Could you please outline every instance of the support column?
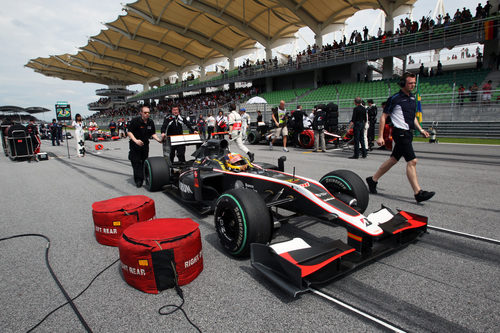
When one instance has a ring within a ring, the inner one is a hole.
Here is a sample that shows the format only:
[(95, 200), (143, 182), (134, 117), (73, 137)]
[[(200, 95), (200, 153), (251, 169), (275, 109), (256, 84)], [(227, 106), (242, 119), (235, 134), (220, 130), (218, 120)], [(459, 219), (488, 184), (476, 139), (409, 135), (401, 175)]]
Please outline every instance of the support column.
[(321, 48), (323, 44), (323, 39), (321, 34), (316, 34), (315, 37), (315, 42), (318, 47)]
[(204, 65), (200, 65), (200, 81), (204, 81), (206, 77), (206, 70)]
[(315, 69), (314, 72), (313, 81), (314, 79), (314, 87), (315, 89), (319, 87), (319, 86), (318, 82), (322, 82), (322, 77), (323, 71), (320, 69)]
[(266, 62), (270, 59), (272, 59), (272, 49), (268, 47), (265, 48), (266, 56)]
[(234, 57), (229, 57), (228, 59), (229, 67), (229, 71), (233, 70), (235, 66), (234, 66), (235, 64)]
[(165, 80), (163, 76), (161, 77), (160, 78), (160, 87), (165, 85)]
[(391, 11), (391, 13), (384, 12), (386, 16), (385, 17), (385, 26), (384, 31), (387, 32), (393, 32), (394, 30), (394, 18)]
[[(394, 62), (393, 57), (385, 57), (387, 58), (383, 58), (383, 69), (382, 71), (383, 79), (391, 79), (393, 75), (393, 70)], [(394, 30), (394, 20), (392, 14), (393, 5), (391, 5), (390, 8), (391, 9), (389, 13), (388, 12), (384, 12), (386, 16), (385, 17), (385, 24), (384, 31), (387, 32), (393, 32)]]
[(387, 58), (383, 58), (383, 66), (382, 73), (383, 79), (391, 79), (393, 75), (393, 68), (394, 62), (393, 57), (385, 57)]
[(266, 92), (272, 92), (273, 90), (273, 81), (272, 77), (266, 77)]
[(149, 83), (147, 82), (145, 83), (143, 83), (143, 91), (149, 91), (150, 89)]
[(178, 84), (180, 82), (182, 82), (182, 78), (183, 76), (181, 72), (177, 72), (177, 76), (178, 76), (177, 80)]

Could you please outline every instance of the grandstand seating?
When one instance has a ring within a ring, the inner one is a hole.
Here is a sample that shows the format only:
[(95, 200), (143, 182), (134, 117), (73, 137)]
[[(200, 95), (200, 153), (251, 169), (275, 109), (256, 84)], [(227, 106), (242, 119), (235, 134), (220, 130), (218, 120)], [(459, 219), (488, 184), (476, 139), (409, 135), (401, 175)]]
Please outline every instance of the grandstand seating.
[(293, 102), (294, 101), (305, 93), (310, 89), (307, 88), (300, 89), (294, 89), (278, 91), (268, 92), (262, 93), (258, 95), (266, 100), (268, 104), (275, 105), (279, 104), (280, 101), (283, 100), (287, 103)]
[[(376, 104), (379, 104), (387, 99), (387, 97), (400, 90), (396, 80), (377, 80), (368, 82), (355, 82), (330, 85), (326, 85), (313, 90), (305, 96), (297, 101), (298, 103), (305, 104), (317, 102), (338, 102), (340, 108), (352, 107), (354, 98), (359, 96), (365, 99), (372, 98)], [(450, 103), (452, 100), (453, 84), (456, 84), (455, 92), (460, 84), (464, 84), (464, 87), (468, 88), (476, 81), (480, 88), (483, 82), (488, 74), (489, 70), (461, 70), (445, 72), (442, 75), (430, 77), (420, 77), (420, 95), (435, 95), (448, 94), (448, 97), (433, 98), (433, 103)], [(266, 98), (270, 104), (277, 104), (280, 100), (268, 99)], [(283, 95), (284, 92), (271, 92), (266, 95), (271, 96), (276, 93)], [(496, 94), (492, 99), (496, 99)]]

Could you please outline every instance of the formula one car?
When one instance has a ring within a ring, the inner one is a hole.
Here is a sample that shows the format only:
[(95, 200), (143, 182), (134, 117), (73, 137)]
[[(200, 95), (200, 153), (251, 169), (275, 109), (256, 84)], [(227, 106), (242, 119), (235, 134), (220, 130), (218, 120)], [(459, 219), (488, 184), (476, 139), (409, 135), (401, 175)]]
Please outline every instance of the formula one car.
[[(368, 206), (369, 196), (366, 186), (361, 178), (350, 170), (338, 170), (327, 173), (318, 181), (283, 172), (285, 157), (279, 158), (277, 166), (271, 164), (252, 162), (240, 155), (229, 153), (227, 140), (209, 140), (204, 143), (194, 135), (171, 136), (171, 144), (202, 144), (193, 155), (195, 159), (188, 162), (171, 164), (169, 158), (153, 157), (147, 159), (144, 167), (146, 186), (150, 191), (159, 190), (168, 185), (167, 190), (177, 195), (183, 202), (197, 206), (205, 213), (213, 211), (216, 230), (221, 244), (225, 251), (234, 257), (246, 257), (250, 253), (253, 266), (292, 295), (296, 295), (312, 284), (320, 284), (345, 274), (357, 267), (413, 241), (426, 230), (428, 218), (403, 211), (395, 213), (385, 208), (367, 216), (362, 215)], [(298, 216), (307, 216), (325, 223), (344, 227), (347, 231), (347, 242), (336, 240), (319, 246), (311, 245), (299, 238), (284, 242), (269, 245), (272, 239), (275, 222), (286, 222)], [(286, 217), (278, 213), (278, 208), (293, 213)]]

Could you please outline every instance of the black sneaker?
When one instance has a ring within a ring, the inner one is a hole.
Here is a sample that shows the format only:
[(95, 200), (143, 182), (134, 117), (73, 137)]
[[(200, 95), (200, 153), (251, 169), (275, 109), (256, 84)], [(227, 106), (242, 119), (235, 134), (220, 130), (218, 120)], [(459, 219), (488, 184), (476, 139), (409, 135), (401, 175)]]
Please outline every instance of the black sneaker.
[(138, 188), (142, 187), (143, 183), (143, 181), (141, 180), (137, 180), (135, 183), (137, 188)]
[(359, 159), (359, 156), (353, 156), (355, 155), (348, 157), (348, 159)]
[(420, 190), (418, 194), (415, 195), (415, 198), (417, 202), (420, 202), (428, 200), (432, 198), (435, 194), (435, 192), (431, 192)]
[(367, 182), (370, 193), (375, 194), (377, 194), (377, 189), (376, 189), (378, 182), (375, 182), (371, 176), (366, 178), (366, 182)]
[(248, 155), (251, 163), (252, 162), (254, 161), (254, 153), (250, 152), (247, 153)]

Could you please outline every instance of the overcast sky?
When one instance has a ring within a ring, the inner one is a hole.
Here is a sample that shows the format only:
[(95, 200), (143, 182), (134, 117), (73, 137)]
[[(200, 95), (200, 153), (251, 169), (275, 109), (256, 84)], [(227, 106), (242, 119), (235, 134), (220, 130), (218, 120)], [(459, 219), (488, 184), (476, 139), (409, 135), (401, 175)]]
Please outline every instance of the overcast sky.
[[(68, 101), (71, 105), (73, 114), (80, 113), (85, 116), (90, 114), (86, 105), (98, 99), (95, 90), (106, 86), (96, 84), (68, 81), (42, 75), (24, 66), (31, 59), (67, 53), (76, 54), (79, 47), (85, 46), (89, 37), (96, 35), (105, 27), (101, 23), (113, 21), (122, 13), (121, 3), (128, 2), (123, 0), (82, 0), (78, 1), (58, 0), (20, 0), (16, 1), (3, 1), (0, 10), (0, 43), (1, 47), (0, 58), (0, 105), (14, 105), (24, 107), (39, 106), (54, 110), (55, 101)], [(347, 21), (346, 34), (355, 29), (360, 30), (366, 25), (375, 32), (379, 27), (378, 11), (368, 10), (358, 13)], [(444, 9), (452, 15), (457, 8), (468, 7), (474, 16), (477, 2), (468, 0), (444, 0)], [(420, 18), (434, 9), (436, 0), (418, 0), (413, 11), (414, 18)], [(311, 35), (305, 32), (300, 35), (310, 43), (314, 43)], [(47, 120), (51, 119), (55, 114), (46, 113), (38, 117)], [(333, 35), (324, 40), (331, 43)], [(143, 90), (138, 85), (129, 88)]]

